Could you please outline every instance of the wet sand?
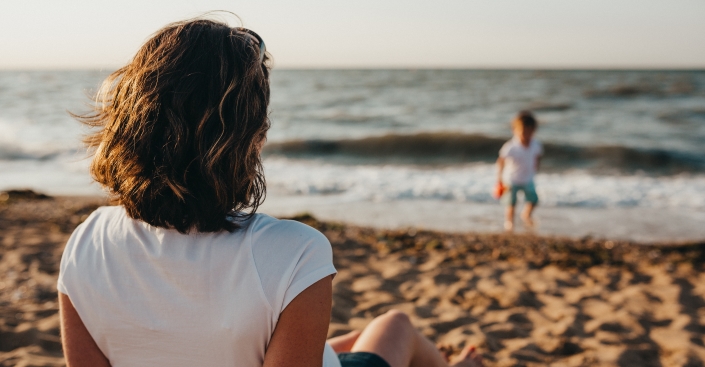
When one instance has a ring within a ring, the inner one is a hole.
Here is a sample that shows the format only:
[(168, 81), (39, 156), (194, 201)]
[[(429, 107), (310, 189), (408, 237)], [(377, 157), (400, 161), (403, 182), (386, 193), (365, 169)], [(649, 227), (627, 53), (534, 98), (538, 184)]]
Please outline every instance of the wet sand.
[[(498, 203), (474, 203), (438, 200), (352, 201), (337, 195), (296, 195), (290, 196), (277, 194), (275, 190), (269, 190), (267, 200), (259, 210), (278, 217), (295, 215), (302, 212), (307, 212), (322, 220), (343, 222), (347, 224), (385, 229), (395, 229), (413, 227), (443, 232), (465, 232), (496, 233), (503, 232), (504, 207)], [(556, 207), (539, 205), (533, 216), (538, 226), (531, 231), (543, 236), (561, 236), (577, 239), (588, 236), (604, 239), (616, 239), (644, 243), (705, 242), (705, 209), (621, 207), (606, 208)], [(518, 220), (517, 233), (526, 232)]]
[[(390, 309), (406, 311), (416, 326), (435, 341), (457, 351), (468, 343), (474, 344), (484, 354), (487, 366), (702, 366), (705, 359), (705, 244), (676, 245), (665, 243), (646, 246), (624, 241), (475, 233), (455, 234), (409, 229), (383, 230), (329, 222), (320, 222), (309, 216), (298, 216), (300, 220), (321, 230), (331, 241), (339, 273), (334, 282), (334, 304), (330, 336), (363, 327), (376, 316)], [(62, 248), (73, 228), (105, 200), (98, 198), (43, 198), (30, 195), (0, 196), (0, 292), (0, 366), (63, 366), (58, 324), (56, 282)]]

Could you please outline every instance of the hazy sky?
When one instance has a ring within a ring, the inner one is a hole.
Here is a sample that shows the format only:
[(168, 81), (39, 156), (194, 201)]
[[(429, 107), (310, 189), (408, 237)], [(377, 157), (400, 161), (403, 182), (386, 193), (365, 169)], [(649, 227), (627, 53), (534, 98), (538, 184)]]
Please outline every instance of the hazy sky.
[(0, 68), (114, 68), (127, 62), (148, 36), (166, 23), (197, 15), (208, 10), (222, 9), (237, 13), (245, 24), (262, 35), (277, 67), (448, 67), (632, 68), (705, 67), (705, 0), (426, 0), (288, 0), (225, 1), (218, 0), (0, 0)]

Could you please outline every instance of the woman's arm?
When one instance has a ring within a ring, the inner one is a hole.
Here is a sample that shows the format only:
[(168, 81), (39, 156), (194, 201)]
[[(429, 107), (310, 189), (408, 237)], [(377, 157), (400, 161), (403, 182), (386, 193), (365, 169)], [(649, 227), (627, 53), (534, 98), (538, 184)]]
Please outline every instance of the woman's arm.
[(110, 363), (100, 350), (83, 323), (68, 296), (59, 291), (59, 306), (61, 329), (61, 333), (63, 349), (67, 365), (67, 367), (110, 367)]
[(322, 366), (323, 351), (327, 335), (331, 312), (332, 302), (332, 276), (328, 276), (315, 283), (295, 297), (281, 314), (265, 355), (263, 367), (318, 367)]

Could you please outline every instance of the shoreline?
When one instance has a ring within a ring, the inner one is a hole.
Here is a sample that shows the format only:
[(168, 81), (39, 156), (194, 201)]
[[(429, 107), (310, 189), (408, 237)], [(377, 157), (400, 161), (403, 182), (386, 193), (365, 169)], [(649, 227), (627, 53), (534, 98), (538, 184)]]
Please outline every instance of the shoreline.
[[(268, 193), (267, 199), (257, 211), (281, 219), (304, 216), (311, 216), (323, 222), (336, 222), (342, 225), (373, 228), (379, 230), (403, 230), (428, 231), (449, 234), (460, 234), (524, 236), (570, 241), (585, 241), (622, 242), (652, 246), (683, 246), (705, 244), (705, 226), (699, 225), (705, 222), (705, 211), (671, 211), (661, 208), (610, 208), (538, 207), (535, 213), (536, 229), (525, 229), (517, 213), (514, 231), (507, 233), (502, 227), (503, 223), (504, 207), (497, 203), (488, 204), (426, 200), (405, 200), (392, 202), (350, 201), (332, 195), (312, 196), (289, 196)], [(19, 200), (51, 199), (81, 203), (99, 203), (103, 205), (111, 205), (107, 196), (95, 195), (48, 195), (28, 189), (0, 191), (0, 206), (6, 201), (1, 194), (10, 192)], [(604, 227), (605, 222), (611, 223), (613, 227)]]
[[(341, 222), (345, 224), (382, 229), (401, 229), (410, 228), (448, 233), (505, 233), (503, 227), (504, 207), (498, 203), (487, 204), (431, 200), (367, 201), (350, 201), (337, 195), (317, 196), (287, 196), (268, 193), (268, 198), (258, 211), (278, 217), (292, 217), (306, 212), (321, 220)], [(517, 214), (515, 235), (527, 234), (550, 238), (554, 237), (578, 240), (585, 238), (607, 241), (628, 241), (647, 245), (700, 243), (705, 241), (705, 211), (673, 210), (658, 208), (595, 208), (547, 207), (539, 205), (535, 212), (536, 229), (530, 231), (524, 230)]]
[[(541, 366), (553, 363), (569, 366), (668, 366), (701, 365), (705, 359), (705, 321), (702, 316), (705, 303), (705, 243), (683, 244), (664, 243), (646, 246), (634, 242), (493, 233), (449, 233), (412, 228), (398, 229), (380, 229), (319, 220), (309, 215), (300, 215), (292, 218), (319, 229), (331, 242), (338, 275), (334, 278), (333, 309), (329, 337), (363, 327), (376, 316), (392, 309), (403, 310), (426, 336), (456, 352), (469, 343), (476, 345), (490, 366)], [(98, 206), (107, 203), (104, 197), (63, 197), (45, 198), (30, 195), (0, 200), (0, 270), (6, 275), (0, 283), (0, 366), (29, 365), (64, 366), (60, 345), (56, 281), (62, 249), (72, 230)]]

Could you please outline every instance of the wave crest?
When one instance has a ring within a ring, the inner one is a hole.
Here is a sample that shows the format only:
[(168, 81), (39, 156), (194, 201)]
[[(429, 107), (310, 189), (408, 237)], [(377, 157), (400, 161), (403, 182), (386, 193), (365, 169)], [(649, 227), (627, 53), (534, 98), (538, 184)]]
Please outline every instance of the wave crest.
[[(480, 162), (490, 162), (496, 159), (499, 150), (506, 140), (477, 134), (468, 134), (449, 132), (438, 132), (407, 135), (394, 134), (358, 139), (324, 140), (298, 140), (266, 144), (264, 155), (280, 155), (297, 158), (322, 158), (347, 163), (441, 165)], [(575, 168), (614, 173), (630, 173), (641, 170), (656, 174), (674, 174), (684, 172), (705, 172), (705, 157), (684, 152), (654, 149), (639, 149), (623, 146), (583, 146), (559, 144), (549, 142), (544, 144), (545, 155), (542, 161), (542, 169), (559, 170)]]

